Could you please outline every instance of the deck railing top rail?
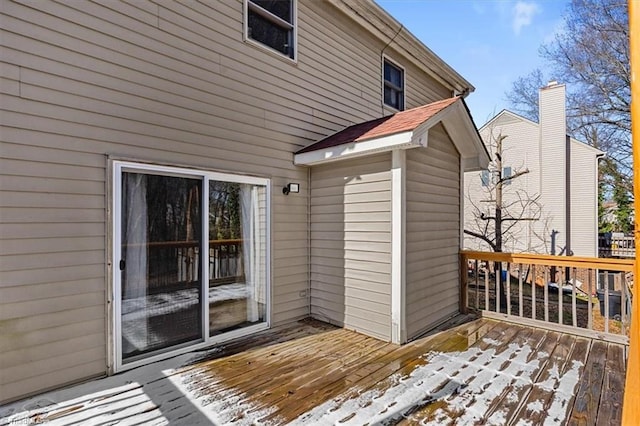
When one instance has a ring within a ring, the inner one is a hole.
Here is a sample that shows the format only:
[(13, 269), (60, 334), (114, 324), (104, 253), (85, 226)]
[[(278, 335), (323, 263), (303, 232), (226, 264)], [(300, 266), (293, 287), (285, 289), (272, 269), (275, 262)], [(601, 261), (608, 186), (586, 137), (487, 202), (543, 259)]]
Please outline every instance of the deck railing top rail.
[(559, 256), (523, 253), (484, 252), (463, 250), (461, 253), (467, 260), (479, 260), (497, 262), (519, 263), (561, 267), (598, 269), (625, 272), (633, 272), (634, 260), (630, 259), (595, 258), (571, 256)]

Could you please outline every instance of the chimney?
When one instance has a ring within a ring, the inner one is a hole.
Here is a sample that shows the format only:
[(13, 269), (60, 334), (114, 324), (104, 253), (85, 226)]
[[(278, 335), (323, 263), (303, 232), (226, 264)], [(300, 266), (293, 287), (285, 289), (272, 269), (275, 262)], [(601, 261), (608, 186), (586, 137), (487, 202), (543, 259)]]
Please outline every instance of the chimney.
[[(561, 250), (565, 247), (564, 255), (570, 254), (570, 244), (569, 213), (570, 209), (569, 178), (569, 147), (566, 124), (566, 98), (565, 85), (560, 84), (556, 81), (550, 81), (547, 85), (539, 90), (539, 127), (540, 177), (541, 200), (543, 204), (543, 210), (549, 214), (550, 224), (547, 234), (553, 229), (559, 231), (556, 240), (555, 254), (560, 254)], [(550, 253), (555, 251), (550, 248)]]

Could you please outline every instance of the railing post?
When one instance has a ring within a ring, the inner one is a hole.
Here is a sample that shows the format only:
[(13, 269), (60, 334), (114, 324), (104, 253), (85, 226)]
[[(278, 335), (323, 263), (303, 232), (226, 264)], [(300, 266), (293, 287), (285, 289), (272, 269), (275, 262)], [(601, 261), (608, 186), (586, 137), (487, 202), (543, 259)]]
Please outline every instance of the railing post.
[[(636, 247), (640, 245), (640, 1), (629, 0), (629, 23), (631, 67), (631, 112), (632, 134), (634, 204), (635, 214), (635, 227), (634, 231)], [(640, 263), (636, 260), (634, 266), (633, 306), (632, 306), (630, 331), (629, 335), (630, 341), (624, 397), (622, 420), (623, 425), (637, 425), (640, 421), (640, 329), (639, 286), (637, 281), (640, 277)]]
[(468, 268), (467, 264), (468, 260), (466, 254), (462, 253), (460, 255), (460, 302), (459, 311), (463, 314), (468, 314)]

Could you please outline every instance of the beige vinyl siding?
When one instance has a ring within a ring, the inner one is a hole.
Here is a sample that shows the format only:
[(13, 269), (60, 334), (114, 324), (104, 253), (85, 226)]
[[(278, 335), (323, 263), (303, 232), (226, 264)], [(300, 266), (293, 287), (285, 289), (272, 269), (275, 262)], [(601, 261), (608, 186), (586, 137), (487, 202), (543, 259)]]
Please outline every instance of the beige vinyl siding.
[(391, 209), (390, 154), (386, 153), (359, 159), (347, 160), (314, 167), (311, 174), (311, 313), (313, 317), (386, 340), (390, 340), (391, 230), (390, 223)]
[(409, 340), (442, 320), (457, 313), (459, 308), (459, 288), (458, 255), (460, 247), (460, 157), (442, 125), (438, 125), (429, 131), (428, 147), (407, 150), (406, 209), (406, 269), (407, 333)]
[[(209, 2), (139, 1), (55, 2), (45, 0), (34, 2), (0, 1), (2, 53), (0, 68), (1, 145), (0, 176), (0, 401), (106, 372), (108, 266), (107, 159), (118, 158), (260, 176), (272, 179), (271, 219), (272, 223), (272, 323), (277, 324), (308, 316), (308, 200), (307, 169), (292, 166), (293, 152), (352, 123), (381, 116), (381, 59), (383, 44), (323, 2), (298, 1), (298, 63), (242, 41), (242, 1), (232, 0)], [(417, 69), (411, 67), (411, 106), (442, 98), (447, 91)], [(284, 196), (280, 189), (289, 182), (301, 182), (301, 193)], [(44, 374), (49, 362), (40, 355), (55, 352), (57, 370)], [(74, 338), (86, 334), (94, 337), (76, 347)], [(344, 228), (352, 231), (362, 223), (349, 223)]]

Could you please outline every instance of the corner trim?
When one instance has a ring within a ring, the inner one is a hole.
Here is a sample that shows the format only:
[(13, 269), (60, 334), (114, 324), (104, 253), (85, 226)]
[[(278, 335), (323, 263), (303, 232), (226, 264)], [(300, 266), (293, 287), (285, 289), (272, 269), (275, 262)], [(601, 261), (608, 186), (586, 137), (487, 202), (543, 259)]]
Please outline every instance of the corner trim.
[(392, 343), (402, 344), (407, 342), (406, 316), (406, 154), (405, 150), (396, 149), (392, 151), (391, 180), (392, 197), (391, 216), (392, 249), (391, 256), (391, 329)]

